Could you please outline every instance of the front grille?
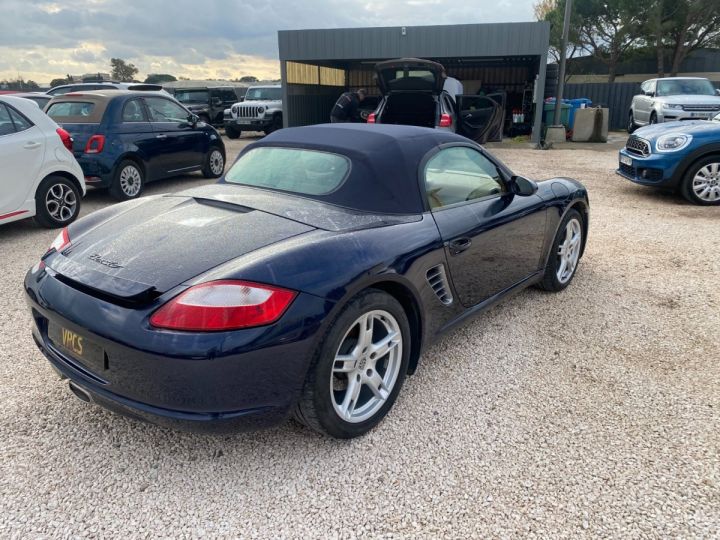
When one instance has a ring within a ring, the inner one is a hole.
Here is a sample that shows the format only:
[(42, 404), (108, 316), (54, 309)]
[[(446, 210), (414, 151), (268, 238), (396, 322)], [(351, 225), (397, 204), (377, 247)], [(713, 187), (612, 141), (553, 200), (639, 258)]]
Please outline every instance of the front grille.
[(650, 153), (650, 146), (648, 142), (635, 136), (631, 136), (626, 143), (626, 150), (633, 154), (642, 156), (647, 157)]
[(713, 112), (720, 111), (720, 105), (683, 105), (683, 110), (687, 111), (706, 112)]
[(444, 264), (440, 264), (429, 269), (426, 274), (427, 280), (433, 290), (442, 303), (449, 306), (453, 301), (453, 299), (447, 279)]
[(238, 117), (245, 118), (255, 118), (259, 116), (259, 106), (237, 105), (233, 107), (233, 110)]
[(621, 172), (633, 178), (638, 178), (636, 179), (652, 182), (658, 182), (664, 179), (664, 172), (662, 169), (652, 168), (635, 168), (632, 166), (620, 163), (619, 168)]

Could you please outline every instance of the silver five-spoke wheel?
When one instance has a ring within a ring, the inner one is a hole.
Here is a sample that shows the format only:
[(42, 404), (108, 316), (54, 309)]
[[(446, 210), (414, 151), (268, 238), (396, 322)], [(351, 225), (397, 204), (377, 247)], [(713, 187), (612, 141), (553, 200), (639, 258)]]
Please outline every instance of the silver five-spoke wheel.
[(63, 184), (58, 183), (51, 186), (46, 194), (45, 201), (46, 208), (51, 217), (60, 223), (69, 221), (75, 216), (78, 204), (78, 200), (74, 191), (69, 187)]
[(370, 418), (382, 408), (397, 382), (402, 361), (403, 338), (398, 322), (389, 312), (382, 310), (374, 310), (360, 316), (351, 326), (341, 341), (333, 363), (330, 385), (330, 391), (335, 411), (344, 420), (351, 423), (362, 422)]
[(693, 178), (691, 187), (697, 198), (703, 201), (713, 203), (720, 200), (720, 163), (717, 162), (713, 163), (709, 163), (698, 170)]
[(142, 177), (140, 172), (135, 165), (126, 165), (121, 171), (119, 177), (120, 188), (127, 197), (135, 197), (140, 191), (142, 187)]
[(558, 252), (559, 262), (556, 273), (558, 281), (562, 284), (566, 283), (572, 278), (580, 256), (582, 235), (582, 228), (580, 222), (574, 218), (569, 220), (565, 228), (565, 235), (563, 240), (558, 247)]

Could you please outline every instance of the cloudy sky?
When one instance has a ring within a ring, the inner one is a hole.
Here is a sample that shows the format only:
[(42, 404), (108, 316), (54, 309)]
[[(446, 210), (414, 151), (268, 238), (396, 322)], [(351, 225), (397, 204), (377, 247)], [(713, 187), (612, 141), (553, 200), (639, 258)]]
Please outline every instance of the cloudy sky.
[(0, 79), (21, 77), (47, 84), (52, 78), (100, 71), (109, 73), (109, 58), (119, 57), (134, 63), (140, 70), (140, 78), (152, 73), (166, 73), (200, 79), (213, 78), (229, 79), (252, 74), (262, 79), (279, 77), (276, 30), (291, 29), (444, 24), (482, 22), (512, 22), (533, 20), (532, 0), (481, 0), (466, 2), (455, 0), (254, 0), (1, 0), (0, 5)]

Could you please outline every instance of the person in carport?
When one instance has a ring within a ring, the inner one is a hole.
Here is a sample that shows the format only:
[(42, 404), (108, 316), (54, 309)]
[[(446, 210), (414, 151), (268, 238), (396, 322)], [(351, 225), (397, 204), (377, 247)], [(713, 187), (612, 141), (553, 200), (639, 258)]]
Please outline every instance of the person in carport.
[(330, 119), (331, 123), (360, 122), (359, 106), (366, 96), (367, 92), (363, 87), (355, 92), (344, 92), (337, 101), (332, 110)]

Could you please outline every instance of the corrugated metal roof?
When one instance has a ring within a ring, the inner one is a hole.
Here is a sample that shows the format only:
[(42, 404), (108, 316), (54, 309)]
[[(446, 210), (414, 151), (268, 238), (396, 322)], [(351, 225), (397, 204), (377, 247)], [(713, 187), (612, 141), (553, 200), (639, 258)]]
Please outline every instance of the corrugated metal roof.
[(281, 61), (366, 60), (413, 56), (437, 58), (540, 55), (548, 51), (549, 44), (550, 24), (545, 22), (468, 24), (454, 25), (422, 26), (303, 30), (278, 31), (279, 56)]

